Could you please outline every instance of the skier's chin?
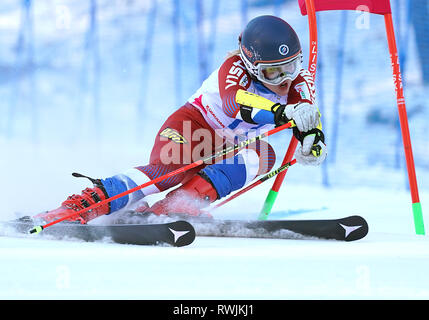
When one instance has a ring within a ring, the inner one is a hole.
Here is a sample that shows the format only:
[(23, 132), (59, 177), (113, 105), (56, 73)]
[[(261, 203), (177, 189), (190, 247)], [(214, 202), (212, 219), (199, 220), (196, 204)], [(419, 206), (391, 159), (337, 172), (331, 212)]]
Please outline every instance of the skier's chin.
[(279, 85), (266, 85), (268, 88), (269, 89), (275, 93), (280, 96), (285, 96), (288, 94), (291, 83), (291, 81), (289, 80), (287, 80), (285, 81)]

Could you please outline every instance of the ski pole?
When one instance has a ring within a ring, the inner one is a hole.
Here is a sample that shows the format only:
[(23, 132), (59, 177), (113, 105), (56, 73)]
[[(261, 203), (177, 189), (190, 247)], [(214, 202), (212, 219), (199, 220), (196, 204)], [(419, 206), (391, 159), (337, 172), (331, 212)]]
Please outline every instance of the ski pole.
[(257, 180), (257, 181), (242, 189), (238, 192), (212, 207), (214, 208), (211, 209), (216, 209), (243, 194), (273, 177), (287, 169), (291, 166), (296, 163), (296, 159), (293, 159), (293, 160), (281, 166), (277, 169), (270, 172), (264, 176)]
[(279, 126), (259, 135), (228, 147), (214, 154), (177, 169), (171, 172), (140, 185), (114, 196), (101, 201), (83, 209), (43, 225), (36, 226), (28, 232), (31, 233), (39, 233), (44, 229), (58, 223), (71, 218), (75, 216), (86, 212), (105, 204), (127, 195), (171, 177), (199, 166), (206, 162), (213, 161), (230, 153), (243, 148), (255, 142), (265, 138), (285, 129), (289, 128), (294, 125), (294, 121), (290, 121), (282, 126)]

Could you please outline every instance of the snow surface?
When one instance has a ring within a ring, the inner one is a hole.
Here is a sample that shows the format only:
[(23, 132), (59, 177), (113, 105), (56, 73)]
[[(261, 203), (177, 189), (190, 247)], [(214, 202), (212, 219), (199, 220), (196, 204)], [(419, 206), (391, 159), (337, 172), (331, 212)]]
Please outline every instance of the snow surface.
[[(404, 164), (394, 165), (396, 145), (396, 111), (388, 59), (368, 59), (369, 65), (360, 63), (360, 56), (387, 57), (382, 17), (371, 17), (371, 30), (349, 29), (346, 65), (337, 160), (326, 167), (331, 187), (323, 185), (321, 168), (308, 168), (296, 165), (290, 169), (270, 219), (327, 219), (359, 214), (368, 221), (370, 231), (366, 238), (351, 243), (322, 240), (283, 240), (198, 237), (192, 245), (183, 248), (138, 246), (40, 239), (36, 236), (0, 237), (0, 298), (5, 299), (429, 299), (429, 236), (415, 236), (409, 192), (405, 188)], [(99, 141), (95, 143), (90, 94), (80, 87), (84, 45), (82, 40), (88, 24), (87, 5), (74, 1), (47, 1), (48, 5), (37, 5), (36, 20), (38, 41), (35, 50), (41, 63), (37, 77), (37, 95), (33, 97), (40, 109), (35, 131), (24, 98), (31, 88), (24, 82), (11, 133), (6, 133), (8, 116), (2, 117), (0, 139), (1, 197), (1, 221), (54, 208), (70, 194), (88, 186), (87, 180), (71, 178), (71, 172), (79, 172), (95, 177), (108, 177), (146, 162), (153, 137), (147, 133), (154, 132), (177, 104), (174, 100), (174, 80), (165, 82), (163, 71), (174, 69), (171, 29), (163, 29), (169, 23), (171, 6), (160, 0), (165, 10), (160, 12), (154, 48), (164, 48), (153, 53), (151, 82), (147, 84), (147, 104), (152, 107), (162, 104), (154, 113), (148, 108), (143, 129), (134, 102), (140, 99), (141, 57), (141, 38), (146, 26), (142, 17), (150, 6), (131, 2), (134, 12), (130, 15), (123, 1), (117, 1), (111, 6), (104, 0), (100, 20), (103, 51), (103, 73)], [(427, 137), (427, 95), (419, 84), (415, 55), (409, 66), (407, 99), (409, 110), (416, 110), (410, 120), (421, 201), (428, 233), (429, 179)], [(235, 48), (241, 20), (239, 2), (221, 2), (213, 66), (221, 61), (227, 51)], [(217, 218), (256, 219), (270, 185), (269, 181), (212, 214)], [(4, 30), (0, 41), (5, 50), (0, 53), (2, 61), (13, 62), (15, 58), (13, 49), (20, 13), (15, 1), (4, 1), (1, 23)], [(322, 30), (320, 42), (330, 44), (321, 48), (327, 71), (334, 62), (337, 37), (326, 36), (338, 29), (338, 16), (327, 12), (320, 21)], [(296, 2), (292, 0), (282, 8), (282, 15), (297, 29), (307, 53), (307, 19), (299, 15)], [(190, 27), (181, 31), (185, 68), (195, 70), (195, 38)], [(59, 7), (71, 9), (72, 27), (55, 29), (48, 13)], [(0, 86), (1, 104), (6, 116), (18, 85)], [(188, 97), (198, 86), (197, 72), (186, 72), (181, 99)], [(327, 107), (333, 98), (325, 94), (327, 131), (331, 132), (332, 109)], [(253, 7), (248, 17), (274, 12), (271, 6)], [(192, 23), (194, 7), (189, 4), (189, 10), (183, 9), (184, 20)], [(288, 139), (282, 136), (269, 141), (281, 149)], [(336, 84), (325, 72), (325, 79), (330, 86), (326, 92), (333, 93)], [(94, 223), (108, 223), (112, 216), (98, 218)], [(368, 81), (368, 74), (378, 74), (378, 81)], [(150, 197), (151, 203), (163, 195)]]
[[(414, 235), (408, 193), (369, 189), (343, 190), (327, 190), (305, 186), (295, 186), (289, 189), (287, 185), (278, 204), (279, 208), (290, 207), (287, 212), (273, 212), (272, 218), (319, 218), (340, 217), (353, 214), (360, 214), (368, 220), (370, 231), (364, 239), (353, 242), (342, 242), (327, 240), (286, 240), (197, 237), (193, 244), (183, 248), (127, 245), (121, 245), (109, 243), (87, 243), (79, 241), (60, 241), (40, 239), (35, 236), (23, 236), (19, 238), (0, 237), (1, 274), (0, 283), (0, 298), (7, 299), (356, 299), (429, 299), (429, 283), (427, 272), (429, 265), (429, 239), (425, 236)], [(265, 189), (263, 187), (244, 197), (241, 202), (230, 205), (215, 217), (220, 218), (237, 217), (237, 212), (257, 208), (261, 202), (254, 195)], [(300, 197), (309, 192), (313, 199), (306, 202), (307, 213), (303, 213), (302, 204), (292, 200)], [(429, 193), (422, 193), (422, 203), (429, 201)], [(246, 219), (252, 215), (243, 215)]]

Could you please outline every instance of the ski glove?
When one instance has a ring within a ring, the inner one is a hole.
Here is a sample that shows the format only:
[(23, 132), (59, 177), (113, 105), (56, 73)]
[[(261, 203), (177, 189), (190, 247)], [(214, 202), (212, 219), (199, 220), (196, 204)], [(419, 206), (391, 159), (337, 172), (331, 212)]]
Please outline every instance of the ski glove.
[(295, 154), (298, 163), (305, 165), (309, 165), (316, 166), (320, 165), (326, 158), (327, 154), (326, 146), (324, 142), (324, 136), (322, 131), (318, 129), (314, 129), (306, 133), (302, 134), (302, 145), (297, 150)]
[(305, 102), (301, 102), (296, 104), (280, 105), (281, 106), (276, 105), (272, 106), (277, 108), (273, 108), (274, 112), (274, 118), (276, 126), (279, 126), (284, 124), (293, 119), (297, 128), (301, 132), (306, 132), (315, 128), (319, 125), (320, 114), (318, 109), (315, 105)]

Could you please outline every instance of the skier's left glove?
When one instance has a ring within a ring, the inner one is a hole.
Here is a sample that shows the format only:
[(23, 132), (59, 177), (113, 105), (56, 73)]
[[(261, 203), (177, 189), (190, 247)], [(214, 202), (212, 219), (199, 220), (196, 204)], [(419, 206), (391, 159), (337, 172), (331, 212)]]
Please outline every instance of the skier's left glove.
[(324, 142), (324, 135), (321, 130), (316, 128), (304, 133), (300, 133), (299, 139), (302, 145), (298, 148), (295, 154), (298, 163), (305, 165), (309, 165), (316, 166), (320, 165), (326, 158), (327, 154), (327, 150), (326, 146)]
[(315, 128), (319, 125), (320, 113), (318, 109), (315, 105), (305, 102), (298, 102), (300, 103), (283, 105), (276, 104), (272, 106), (272, 111), (274, 114), (274, 121), (276, 126), (280, 126), (286, 123), (291, 120), (294, 120), (297, 128), (300, 132), (307, 132)]

